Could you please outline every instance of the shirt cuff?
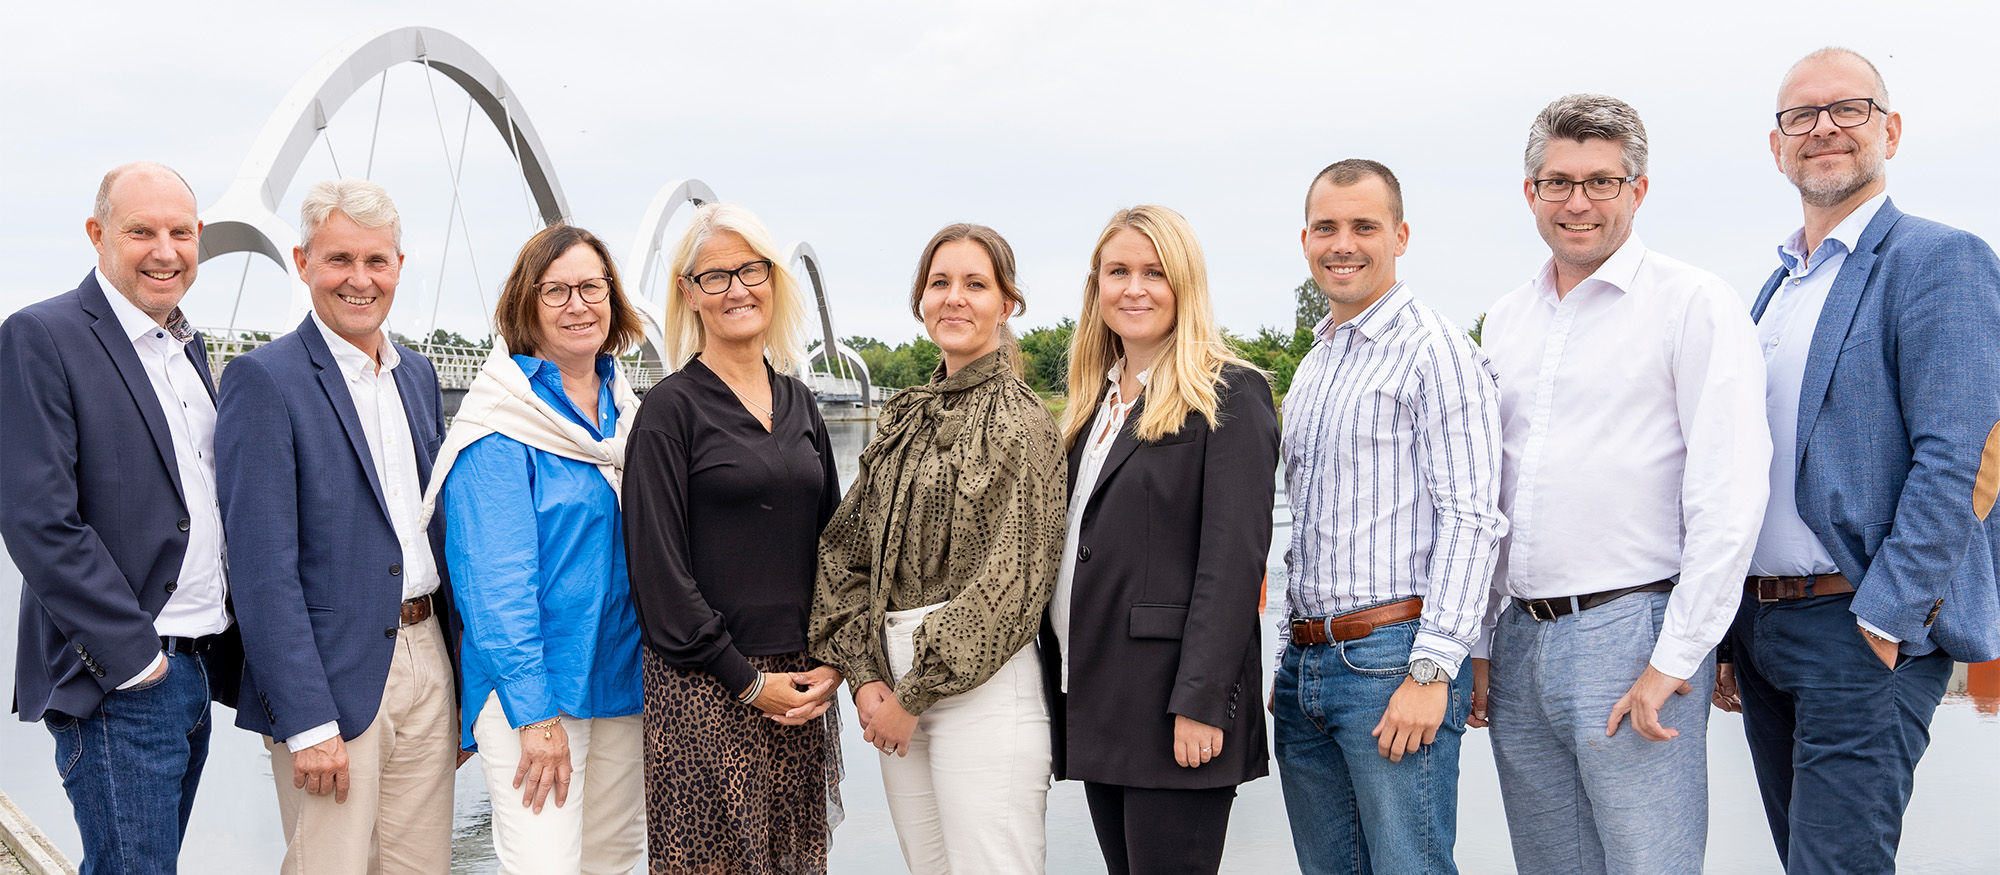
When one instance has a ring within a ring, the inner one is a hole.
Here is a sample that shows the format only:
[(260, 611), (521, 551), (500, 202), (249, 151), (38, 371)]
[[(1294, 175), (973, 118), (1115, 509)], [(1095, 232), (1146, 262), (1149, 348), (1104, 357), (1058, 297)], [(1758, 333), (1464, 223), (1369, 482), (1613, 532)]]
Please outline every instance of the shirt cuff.
[(137, 685), (146, 679), (166, 661), (166, 654), (162, 651), (139, 673), (115, 688), (117, 690), (127, 690)]
[(1885, 631), (1868, 621), (1857, 616), (1856, 621), (1859, 626), (1864, 629), (1883, 639), (1894, 643), (1901, 644), (1902, 640), (1898, 637)]
[(1441, 672), (1450, 678), (1455, 679), (1468, 650), (1465, 644), (1449, 636), (1420, 629), (1415, 636), (1410, 656), (1411, 661), (1427, 657), (1438, 665)]
[(300, 751), (330, 739), (338, 735), (338, 721), (331, 721), (293, 735), (285, 740), (286, 745), (289, 751), (295, 754)]
[(709, 664), (708, 673), (722, 685), (732, 698), (739, 697), (755, 682), (760, 673), (732, 644), (723, 648)]
[(1684, 680), (1691, 678), (1714, 648), (1713, 644), (1695, 642), (1662, 632), (1653, 651), (1649, 664), (1662, 673), (1674, 678)]

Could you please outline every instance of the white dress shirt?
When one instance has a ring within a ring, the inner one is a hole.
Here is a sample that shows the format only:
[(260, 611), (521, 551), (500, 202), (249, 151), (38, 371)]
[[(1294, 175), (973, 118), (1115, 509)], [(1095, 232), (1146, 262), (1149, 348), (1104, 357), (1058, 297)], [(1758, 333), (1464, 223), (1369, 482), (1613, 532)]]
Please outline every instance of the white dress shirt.
[[(1068, 506), (1066, 534), (1057, 583), (1050, 604), (1051, 624), (1060, 646), (1062, 657), (1059, 676), (1062, 690), (1066, 691), (1069, 660), (1069, 630), (1071, 595), (1077, 562), (1081, 523), (1088, 500), (1099, 478), (1102, 466), (1139, 397), (1126, 400), (1121, 397), (1119, 385), (1125, 361), (1121, 358), (1108, 369), (1106, 377), (1110, 386), (1088, 431), (1080, 437), (1086, 444)], [(1150, 369), (1139, 373), (1135, 378), (1143, 391), (1150, 373)]]
[[(1800, 517), (1797, 504), (1797, 425), (1804, 372), (1815, 330), (1826, 299), (1847, 257), (1888, 197), (1886, 190), (1861, 205), (1829, 233), (1812, 253), (1805, 252), (1805, 231), (1801, 227), (1777, 248), (1787, 275), (1774, 292), (1756, 329), (1767, 368), (1766, 407), (1774, 451), (1769, 469), (1770, 495), (1749, 572), (1761, 576), (1801, 576), (1839, 573), (1838, 568), (1826, 548)], [(1900, 640), (1857, 618), (1858, 623), (1890, 641)]]
[[(1766, 499), (1771, 444), (1764, 412), (1765, 368), (1743, 300), (1719, 277), (1647, 249), (1635, 233), (1592, 275), (1562, 297), (1556, 295), (1553, 259), (1530, 281), (1495, 303), (1484, 324), (1484, 344), (1499, 374), (1504, 424), (1503, 508), (1512, 524), (1493, 583), (1499, 595), (1529, 599), (1567, 597), (1677, 579), (1650, 663), (1676, 679), (1690, 677), (1721, 638), (1735, 615)], [(1507, 602), (1503, 597), (1487, 620), (1487, 636)]]
[[(96, 279), (146, 372), (168, 426), (188, 517), (187, 547), (173, 590), (153, 622), (157, 635), (194, 638), (226, 631), (231, 621), (225, 605), (227, 589), (223, 534), (216, 489), (214, 460), (215, 404), (187, 352), (195, 336), (178, 307), (168, 316), (171, 328), (163, 327), (129, 301), (100, 271)], [(147, 678), (165, 658), (163, 654), (118, 689), (128, 688)]]
[[(419, 477), (411, 428), (392, 372), (400, 363), (400, 355), (384, 334), (378, 341), (380, 363), (331, 330), (315, 311), (310, 315), (340, 368), (364, 434), (393, 528), (402, 549), (402, 598), (406, 600), (434, 592), (440, 584), (440, 576), (426, 531), (416, 524), (422, 513), (423, 488)], [(326, 740), (338, 733), (337, 721), (297, 733), (284, 741), (294, 753)]]
[[(1477, 639), (1487, 606), (1496, 543), (1508, 527), (1498, 508), (1500, 425), (1495, 377), (1483, 354), (1464, 331), (1420, 301), (1400, 282), (1362, 313), (1336, 326), (1330, 314), (1315, 327), (1317, 342), (1297, 369), (1285, 401), (1281, 450), (1293, 523), (1286, 559), (1288, 617), (1326, 617), (1392, 601), (1422, 596), (1424, 604), (1410, 659), (1429, 658), (1453, 678)], [(1289, 621), (1279, 624), (1280, 654), (1289, 641)]]

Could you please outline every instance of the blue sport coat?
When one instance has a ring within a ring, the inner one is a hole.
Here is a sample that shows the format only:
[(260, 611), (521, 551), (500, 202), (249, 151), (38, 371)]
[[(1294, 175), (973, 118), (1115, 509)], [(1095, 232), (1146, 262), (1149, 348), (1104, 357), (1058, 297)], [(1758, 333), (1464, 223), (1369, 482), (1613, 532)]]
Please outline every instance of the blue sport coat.
[[(1796, 498), (1801, 516), (1857, 590), (1851, 611), (1903, 641), (1901, 652), (1918, 656), (1941, 648), (1954, 659), (1971, 662), (2000, 659), (2000, 518), (1990, 516), (2000, 487), (2000, 261), (1986, 243), (1968, 232), (1902, 213), (1886, 200), (1837, 274), (1815, 328), (1802, 383), (1797, 430)], [(1751, 312), (1759, 320), (1786, 272), (1781, 267), (1764, 285)]]
[[(336, 719), (343, 739), (352, 739), (370, 727), (379, 709), (399, 628), (403, 557), (358, 416), (342, 372), (315, 322), (309, 316), (297, 330), (229, 362), (222, 381), (216, 437), (219, 493), (230, 550), (234, 600), (244, 642), (243, 694), (236, 725), (280, 740)], [(426, 484), (443, 434), (442, 400), (434, 369), (425, 358), (398, 344), (400, 364), (392, 371), (408, 420), (421, 480)], [(457, 652), (456, 612), (450, 607), (448, 577), (437, 592), (436, 614), (447, 630), (449, 651)], [(429, 547), (444, 575), (442, 514), (429, 523)]]
[[(22, 577), (14, 705), (25, 722), (39, 721), (48, 710), (80, 718), (93, 715), (105, 695), (149, 666), (162, 647), (153, 623), (175, 586), (187, 548), (189, 521), (169, 426), (146, 371), (93, 272), (76, 289), (26, 307), (0, 324), (0, 497), (0, 534)], [(210, 685), (216, 702), (235, 704), (237, 662), (233, 627), (211, 661)], [(188, 345), (189, 358), (212, 394), (214, 390), (200, 338)]]

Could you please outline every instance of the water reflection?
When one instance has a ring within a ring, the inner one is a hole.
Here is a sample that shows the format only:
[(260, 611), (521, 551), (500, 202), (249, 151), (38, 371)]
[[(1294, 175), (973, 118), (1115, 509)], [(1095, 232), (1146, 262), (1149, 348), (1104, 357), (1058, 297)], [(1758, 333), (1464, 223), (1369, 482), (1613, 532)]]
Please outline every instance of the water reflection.
[[(2000, 811), (2000, 666), (1983, 666), (1954, 679), (1953, 689), (1933, 721), (1931, 747), (1921, 766), (1899, 858), (1901, 869), (1912, 872), (1991, 872), (2000, 860), (2000, 832), (1990, 828), (1991, 812)], [(220, 875), (269, 872), (283, 852), (268, 756), (254, 736), (233, 727), (234, 713), (218, 708), (212, 751), (183, 855), (185, 869)], [(1712, 711), (1710, 728), (1711, 824), (1707, 872), (1731, 875), (1778, 873), (1737, 716)], [(843, 744), (849, 775), (843, 791), (849, 817), (835, 835), (832, 857), (838, 874), (902, 871), (875, 763), (880, 754), (860, 740), (859, 728), (849, 721)], [(52, 761), (52, 740), (40, 725), (0, 719), (0, 786), (74, 860), (80, 845)], [(1468, 875), (1514, 872), (1487, 736), (1469, 731), (1463, 746), (1458, 861)], [(1244, 784), (1233, 811), (1223, 872), (1274, 875), (1297, 871), (1276, 776)], [(1058, 875), (1103, 871), (1079, 784), (1064, 781), (1051, 791), (1048, 818), (1049, 871)], [(458, 772), (454, 872), (491, 873), (490, 805), (477, 762), (469, 763)], [(0, 658), (0, 682), (11, 683), (19, 575), (9, 563), (0, 563)], [(829, 423), (843, 486), (855, 478), (859, 453), (874, 431), (871, 423)], [(1272, 553), (1268, 620), (1274, 623), (1283, 610), (1283, 542), (1287, 530), (1282, 527)], [(1276, 518), (1282, 526), (1290, 517), (1281, 496)], [(1265, 651), (1267, 684), (1272, 653)]]

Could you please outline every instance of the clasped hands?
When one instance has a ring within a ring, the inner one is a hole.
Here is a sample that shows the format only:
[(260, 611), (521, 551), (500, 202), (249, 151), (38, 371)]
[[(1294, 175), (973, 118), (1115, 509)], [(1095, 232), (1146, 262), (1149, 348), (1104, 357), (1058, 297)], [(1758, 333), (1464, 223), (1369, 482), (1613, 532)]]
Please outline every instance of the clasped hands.
[(864, 740), (874, 746), (885, 755), (907, 756), (909, 741), (917, 723), (917, 718), (902, 707), (889, 685), (881, 681), (871, 681), (861, 686), (855, 693), (856, 714), (864, 730)]
[(831, 705), (843, 676), (840, 671), (830, 666), (822, 665), (804, 672), (788, 673), (764, 673), (764, 687), (750, 704), (770, 719), (787, 726), (802, 725), (821, 716)]

